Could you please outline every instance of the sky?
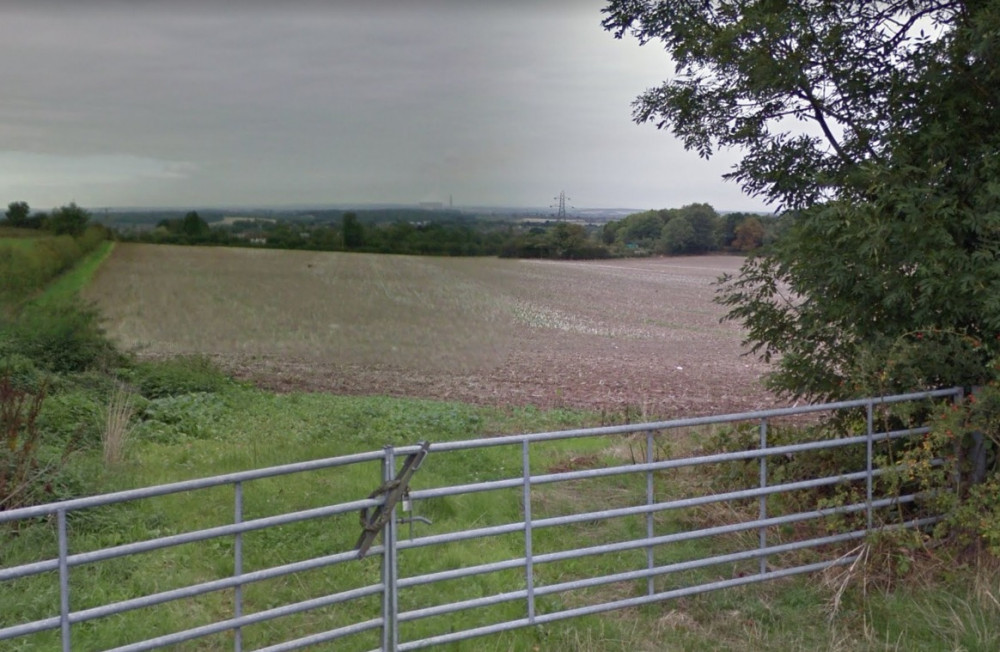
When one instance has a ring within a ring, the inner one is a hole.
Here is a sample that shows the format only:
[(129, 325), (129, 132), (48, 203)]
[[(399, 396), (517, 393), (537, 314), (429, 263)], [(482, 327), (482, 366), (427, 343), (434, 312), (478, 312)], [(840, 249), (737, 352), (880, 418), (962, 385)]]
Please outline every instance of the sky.
[(667, 132), (631, 121), (631, 103), (638, 94), (668, 78), (674, 69), (666, 53), (654, 44), (640, 47), (634, 39), (617, 40), (601, 27), (601, 0), (396, 0), (306, 1), (4, 0), (0, 14), (0, 203), (24, 201), (43, 211), (73, 201), (87, 208), (132, 206), (209, 207), (441, 202), (462, 206), (550, 206), (564, 190), (571, 208), (667, 208), (705, 201), (719, 210), (766, 210), (766, 206), (720, 178), (739, 156), (725, 151), (708, 162), (687, 151)]

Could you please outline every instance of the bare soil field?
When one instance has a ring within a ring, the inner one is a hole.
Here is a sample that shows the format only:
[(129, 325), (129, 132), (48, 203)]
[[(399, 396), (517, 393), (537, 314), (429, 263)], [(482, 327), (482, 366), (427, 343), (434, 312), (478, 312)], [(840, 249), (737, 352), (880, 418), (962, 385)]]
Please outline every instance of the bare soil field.
[(102, 309), (109, 332), (125, 347), (145, 356), (204, 353), (235, 375), (276, 391), (315, 391), (436, 398), (484, 404), (576, 407), (620, 413), (627, 408), (637, 417), (675, 417), (754, 409), (772, 405), (773, 398), (758, 383), (766, 365), (742, 354), (740, 329), (735, 325), (718, 321), (724, 310), (712, 302), (716, 277), (739, 269), (740, 258), (717, 256), (574, 262), (438, 258), (338, 253), (119, 244), (84, 295)]

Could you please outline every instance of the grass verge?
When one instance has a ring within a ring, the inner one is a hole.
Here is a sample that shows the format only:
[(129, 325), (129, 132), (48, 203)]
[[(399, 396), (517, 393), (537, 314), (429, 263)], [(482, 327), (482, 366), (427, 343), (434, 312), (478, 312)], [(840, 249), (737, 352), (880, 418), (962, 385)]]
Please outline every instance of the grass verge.
[(46, 286), (43, 292), (29, 302), (36, 307), (44, 307), (67, 301), (76, 295), (88, 285), (102, 264), (111, 253), (115, 245), (113, 241), (103, 241), (69, 270), (55, 279)]
[[(932, 575), (888, 587), (856, 577), (808, 577), (714, 593), (495, 635), (443, 648), (455, 650), (625, 650), (808, 649), (995, 650), (1000, 630), (1000, 571), (983, 563), (960, 567), (939, 561)], [(118, 465), (103, 465), (100, 445), (80, 451), (71, 463), (86, 492), (116, 490), (380, 448), (385, 443), (401, 444), (594, 425), (599, 417), (582, 411), (480, 408), (456, 403), (312, 394), (273, 395), (229, 382), (210, 391), (171, 393), (160, 382), (156, 398), (137, 397), (131, 444)], [(224, 538), (75, 569), (71, 572), (74, 610), (220, 577), (232, 572), (233, 540)], [(80, 515), (71, 521), (73, 553), (232, 521), (232, 492), (229, 488), (160, 498)], [(374, 465), (257, 482), (245, 488), (245, 519), (365, 497), (378, 481), (378, 467)], [(232, 616), (231, 593), (221, 592), (74, 627), (74, 647), (100, 649)], [(299, 524), (244, 534), (244, 573), (352, 546), (358, 532), (356, 515), (337, 520)], [(379, 577), (377, 560), (323, 570), (245, 587), (246, 612), (327, 594)], [(434, 521), (434, 533), (520, 520), (519, 490), (428, 501), (419, 512)], [(518, 476), (519, 451), (485, 448), (467, 456), (429, 456), (415, 480), (415, 487)], [(540, 488), (532, 503), (537, 516), (556, 515), (581, 507), (620, 506), (642, 489), (643, 479), (613, 479)], [(523, 555), (522, 536), (500, 536), (442, 548), (402, 552), (402, 576)], [(375, 616), (377, 599), (245, 628), (245, 643), (251, 648)], [(54, 574), (9, 583), (0, 593), (0, 626), (57, 613), (59, 580)], [(620, 442), (592, 439), (549, 445), (533, 453), (534, 473), (642, 456)], [(512, 571), (447, 583), (401, 595), (401, 606), (410, 608), (513, 590), (522, 580)], [(1, 533), (0, 566), (52, 557), (55, 544), (51, 523)], [(569, 530), (537, 531), (536, 552), (565, 548), (565, 537), (596, 543), (630, 537), (643, 524), (625, 519), (604, 525), (580, 524)], [(524, 604), (518, 602), (404, 626), (407, 638), (519, 616)], [(611, 571), (636, 562), (613, 554), (539, 568), (540, 582), (549, 583)], [(45, 633), (14, 644), (10, 649), (48, 649), (58, 645), (58, 633)], [(587, 595), (564, 594), (538, 601), (541, 611), (582, 604)], [(692, 556), (699, 543), (659, 550), (658, 564)], [(603, 598), (627, 597), (636, 587), (622, 584), (600, 588)], [(231, 648), (231, 638), (221, 636), (201, 642), (196, 649)], [(330, 649), (371, 649), (377, 642), (362, 638)], [(684, 523), (660, 522), (658, 528), (684, 527)]]

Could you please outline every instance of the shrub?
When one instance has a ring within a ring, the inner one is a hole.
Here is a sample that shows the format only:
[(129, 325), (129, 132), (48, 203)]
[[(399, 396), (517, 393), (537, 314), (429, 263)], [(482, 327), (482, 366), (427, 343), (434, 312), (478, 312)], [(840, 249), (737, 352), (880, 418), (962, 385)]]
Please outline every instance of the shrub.
[(0, 302), (17, 302), (43, 288), (51, 279), (70, 269), (108, 237), (108, 231), (103, 227), (95, 224), (76, 237), (67, 234), (51, 236), (30, 238), (28, 246), (21, 245), (17, 246), (0, 242)]
[(32, 360), (27, 356), (14, 352), (14, 343), (3, 341), (0, 334), (0, 375), (7, 376), (15, 388), (25, 391), (36, 391), (42, 388), (48, 381), (45, 373), (38, 369)]
[(149, 401), (141, 410), (141, 421), (135, 427), (134, 436), (144, 440), (168, 443), (186, 439), (213, 439), (219, 434), (219, 422), (225, 419), (226, 408), (224, 399), (217, 395), (209, 393), (190, 393), (181, 395), (160, 397)]
[(120, 361), (121, 357), (100, 326), (98, 314), (94, 308), (82, 305), (77, 298), (43, 306), (27, 306), (8, 328), (8, 335), (17, 345), (20, 352), (42, 368), (56, 373), (72, 372), (106, 368)]
[(101, 442), (102, 405), (97, 392), (88, 389), (76, 388), (49, 394), (37, 418), (37, 426), (49, 441), (58, 441), (88, 448), (97, 446)]
[(151, 399), (194, 393), (213, 393), (220, 390), (229, 383), (229, 378), (206, 356), (183, 356), (159, 361), (146, 361), (136, 364), (129, 374), (131, 383), (136, 387), (141, 395)]
[(905, 452), (901, 458), (904, 469), (898, 481), (917, 483), (926, 491), (934, 507), (948, 516), (942, 527), (963, 543), (984, 543), (993, 555), (1000, 555), (1000, 463), (997, 458), (1000, 447), (1000, 388), (994, 381), (966, 398), (940, 411), (933, 423), (930, 431), (919, 444)]
[[(815, 450), (800, 454), (769, 456), (767, 460), (768, 484), (772, 485), (832, 476), (864, 469), (866, 465), (864, 446)], [(840, 420), (809, 426), (781, 426), (769, 424), (766, 443), (770, 448), (810, 441), (820, 441), (838, 438), (848, 433), (864, 432), (864, 422), (844, 416)], [(858, 490), (845, 485), (835, 485), (806, 491), (787, 493), (773, 500), (783, 503), (788, 511), (814, 509), (817, 502), (830, 505), (859, 499)], [(704, 445), (706, 454), (759, 449), (759, 427), (753, 424), (746, 424), (719, 430)], [(759, 459), (722, 463), (720, 472), (712, 474), (711, 483), (718, 491), (731, 491), (755, 487), (759, 482)]]

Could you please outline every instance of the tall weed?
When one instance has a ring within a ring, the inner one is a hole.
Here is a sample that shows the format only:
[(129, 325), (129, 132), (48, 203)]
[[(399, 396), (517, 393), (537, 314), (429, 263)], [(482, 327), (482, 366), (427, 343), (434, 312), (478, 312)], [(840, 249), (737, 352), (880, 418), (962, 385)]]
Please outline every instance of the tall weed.
[(0, 509), (11, 509), (31, 503), (37, 488), (35, 484), (44, 473), (39, 460), (40, 432), (35, 423), (45, 396), (45, 388), (32, 392), (16, 387), (9, 375), (5, 374), (0, 377), (0, 435), (3, 439), (3, 445), (0, 449)]

